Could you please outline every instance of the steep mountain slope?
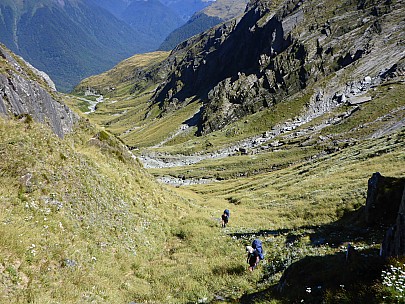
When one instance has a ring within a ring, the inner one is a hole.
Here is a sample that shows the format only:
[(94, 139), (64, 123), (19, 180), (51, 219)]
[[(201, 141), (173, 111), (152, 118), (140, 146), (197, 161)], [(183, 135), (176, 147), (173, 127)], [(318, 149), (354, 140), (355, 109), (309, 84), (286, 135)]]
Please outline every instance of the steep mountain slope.
[(171, 50), (179, 43), (193, 36), (211, 28), (218, 24), (229, 20), (242, 14), (248, 1), (246, 0), (218, 0), (209, 5), (209, 6), (193, 15), (187, 23), (177, 29), (170, 34), (160, 46), (158, 50)]
[[(169, 75), (158, 89), (153, 99), (165, 111), (185, 105), (188, 97), (196, 96), (204, 101), (204, 108), (200, 121), (201, 133), (219, 129), (230, 122), (238, 119), (245, 115), (271, 106), (285, 98), (306, 88), (313, 92), (311, 103), (322, 104), (326, 109), (338, 104), (339, 96), (349, 97), (357, 94), (349, 92), (368, 76), (372, 78), (371, 84), (379, 82), (385, 71), (402, 65), (400, 61), (403, 57), (402, 45), (397, 42), (403, 30), (403, 24), (400, 17), (404, 9), (400, 2), (387, 3), (371, 2), (346, 3), (323, 1), (304, 3), (297, 1), (287, 1), (277, 8), (271, 7), (264, 1), (254, 1), (240, 22), (236, 20), (212, 30), (203, 36), (196, 37), (178, 46), (165, 64)], [(315, 20), (315, 12), (322, 6), (324, 9)]]
[(63, 91), (68, 91), (83, 78), (103, 71), (111, 67), (118, 62), (134, 54), (153, 49), (152, 40), (144, 33), (136, 31), (101, 8), (95, 2), (88, 0), (40, 1), (12, 2), (2, 2), (0, 6), (1, 10), (0, 41), (13, 51), (22, 56), (37, 68), (48, 73), (55, 82), (58, 88)]

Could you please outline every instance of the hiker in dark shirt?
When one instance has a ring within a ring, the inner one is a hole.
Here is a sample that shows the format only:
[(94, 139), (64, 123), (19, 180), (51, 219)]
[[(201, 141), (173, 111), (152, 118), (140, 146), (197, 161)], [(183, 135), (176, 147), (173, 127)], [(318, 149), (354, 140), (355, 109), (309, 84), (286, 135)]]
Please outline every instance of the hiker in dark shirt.
[(224, 211), (221, 217), (222, 219), (222, 228), (225, 228), (228, 223), (229, 219), (229, 217), (230, 213), (228, 209), (224, 210)]
[(247, 262), (249, 265), (248, 271), (253, 271), (257, 265), (258, 265), (260, 260), (258, 252), (250, 246), (246, 246), (247, 258)]

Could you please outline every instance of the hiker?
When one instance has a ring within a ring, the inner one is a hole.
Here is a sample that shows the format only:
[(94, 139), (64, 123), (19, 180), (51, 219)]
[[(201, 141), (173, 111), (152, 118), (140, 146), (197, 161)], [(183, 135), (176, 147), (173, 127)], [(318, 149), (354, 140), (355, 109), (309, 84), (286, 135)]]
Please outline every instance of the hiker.
[(257, 250), (250, 246), (246, 246), (247, 258), (247, 262), (249, 265), (248, 269), (249, 271), (253, 271), (260, 261), (260, 258)]
[(227, 209), (225, 209), (223, 213), (221, 219), (222, 217), (222, 225), (221, 223), (222, 228), (225, 228), (228, 223), (230, 215), (230, 211)]
[(259, 256), (259, 259), (262, 260), (264, 259), (264, 255), (263, 251), (262, 244), (261, 240), (257, 239), (256, 239), (254, 240), (253, 241), (251, 247), (256, 250)]
[(356, 249), (349, 243), (348, 242), (346, 253), (346, 262), (353, 262), (353, 260), (355, 260), (357, 253)]
[(248, 255), (248, 260), (250, 256), (251, 261), (250, 259), (248, 262), (250, 266), (248, 270), (253, 271), (254, 268), (258, 266), (259, 262), (264, 259), (264, 254), (261, 240), (257, 239), (254, 239), (251, 246), (247, 246), (246, 249), (247, 250), (251, 248), (253, 249), (253, 253), (249, 256), (250, 252)]

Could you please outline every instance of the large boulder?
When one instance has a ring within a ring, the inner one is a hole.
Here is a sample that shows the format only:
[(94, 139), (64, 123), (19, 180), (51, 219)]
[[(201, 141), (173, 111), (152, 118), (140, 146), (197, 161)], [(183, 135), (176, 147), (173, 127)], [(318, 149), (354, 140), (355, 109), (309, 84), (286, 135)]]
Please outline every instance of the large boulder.
[(365, 211), (365, 216), (366, 224), (370, 226), (383, 225), (392, 225), (396, 220), (400, 206), (405, 183), (405, 178), (384, 177), (379, 172), (375, 172), (368, 181), (368, 187)]
[(394, 257), (405, 256), (405, 188), (402, 195), (402, 198), (399, 209), (396, 219), (395, 224), (388, 229), (385, 236), (381, 249), (381, 255), (384, 257)]

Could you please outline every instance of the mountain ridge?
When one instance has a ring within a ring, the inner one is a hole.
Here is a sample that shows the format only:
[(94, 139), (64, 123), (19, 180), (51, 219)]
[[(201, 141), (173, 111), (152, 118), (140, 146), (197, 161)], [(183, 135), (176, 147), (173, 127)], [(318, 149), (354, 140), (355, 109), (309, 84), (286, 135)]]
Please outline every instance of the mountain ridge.
[(197, 34), (199, 34), (221, 23), (237, 17), (237, 16), (242, 14), (248, 1), (242, 0), (217, 0), (202, 10), (194, 14), (187, 22), (187, 23), (170, 33), (163, 43), (159, 46), (159, 50), (169, 50), (174, 49), (177, 44)]
[(6, 14), (1, 20), (4, 31), (0, 31), (0, 38), (3, 43), (14, 52), (23, 57), (38, 69), (46, 71), (62, 91), (68, 91), (84, 77), (99, 73), (133, 54), (151, 49), (152, 43), (151, 39), (141, 32), (137, 32), (102, 8), (90, 1), (76, 0), (78, 1), (46, 2), (25, 2), (22, 7), (18, 8), (14, 5), (6, 6), (2, 5), (2, 11)]

